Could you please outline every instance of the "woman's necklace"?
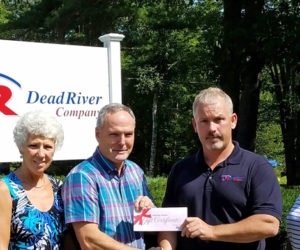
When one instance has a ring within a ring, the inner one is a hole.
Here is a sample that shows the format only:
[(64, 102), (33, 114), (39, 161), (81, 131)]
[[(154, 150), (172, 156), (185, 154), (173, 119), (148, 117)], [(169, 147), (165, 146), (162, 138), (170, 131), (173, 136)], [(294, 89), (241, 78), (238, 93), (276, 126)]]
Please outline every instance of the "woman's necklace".
[(33, 188), (37, 188), (38, 189), (43, 187), (45, 183), (45, 178), (43, 176), (43, 183), (39, 186), (33, 186)]
[[(26, 179), (26, 177), (25, 180), (25, 182), (23, 184), (24, 188), (26, 187), (31, 189), (32, 188), (39, 189), (43, 187), (44, 187), (45, 183), (45, 176), (43, 176), (42, 183), (41, 185), (33, 186), (32, 186), (30, 181), (29, 183)], [(25, 177), (24, 175), (22, 170), (20, 168), (19, 172), (21, 172), (21, 175)]]

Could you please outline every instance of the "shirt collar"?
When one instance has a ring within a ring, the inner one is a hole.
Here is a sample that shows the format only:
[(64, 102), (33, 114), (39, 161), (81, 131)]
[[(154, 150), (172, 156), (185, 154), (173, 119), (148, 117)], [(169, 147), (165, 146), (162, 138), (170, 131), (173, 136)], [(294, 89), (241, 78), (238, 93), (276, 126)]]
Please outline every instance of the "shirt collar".
[(238, 142), (237, 141), (233, 141), (234, 147), (235, 145), (234, 149), (230, 155), (225, 161), (226, 165), (238, 165), (241, 161), (241, 149)]
[[(100, 151), (98, 147), (97, 147), (93, 155), (93, 156), (101, 167), (106, 173), (110, 175), (113, 174), (118, 176), (118, 170), (114, 164), (105, 157), (103, 155)], [(127, 165), (127, 159), (126, 161), (125, 159), (124, 164), (122, 171), (124, 173), (125, 170)]]
[[(217, 165), (223, 167), (229, 165), (237, 165), (240, 163), (241, 159), (241, 149), (238, 142), (233, 140), (234, 148), (232, 152), (227, 159), (219, 164)], [(196, 154), (196, 162), (201, 166), (207, 166), (207, 165), (204, 159), (203, 153), (203, 149), (201, 147)]]

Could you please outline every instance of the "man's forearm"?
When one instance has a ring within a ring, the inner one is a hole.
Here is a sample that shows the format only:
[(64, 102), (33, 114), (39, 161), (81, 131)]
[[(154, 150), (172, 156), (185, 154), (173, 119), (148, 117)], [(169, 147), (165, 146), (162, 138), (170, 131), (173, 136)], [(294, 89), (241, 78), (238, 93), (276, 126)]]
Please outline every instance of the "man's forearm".
[(247, 218), (241, 221), (236, 223), (213, 226), (212, 231), (212, 238), (204, 238), (206, 237), (200, 238), (204, 240), (209, 240), (230, 242), (243, 243), (247, 243), (260, 240), (269, 237), (275, 236), (278, 232), (280, 222), (274, 217), (269, 215), (261, 214), (259, 215), (254, 215)]
[(82, 250), (100, 250), (98, 249), (105, 250), (136, 250), (139, 248), (132, 247), (124, 244), (118, 241), (117, 241), (99, 230), (97, 225), (92, 223), (79, 222), (77, 223), (72, 223), (77, 238), (79, 243)]
[(83, 246), (81, 246), (82, 250), (86, 249), (87, 250), (93, 250), (91, 249), (99, 250), (97, 249), (106, 250), (121, 250), (119, 249), (126, 250), (138, 250), (138, 248), (132, 247), (124, 244), (115, 240), (107, 235), (103, 233), (100, 234), (102, 234), (97, 240), (89, 238), (88, 243), (83, 243)]

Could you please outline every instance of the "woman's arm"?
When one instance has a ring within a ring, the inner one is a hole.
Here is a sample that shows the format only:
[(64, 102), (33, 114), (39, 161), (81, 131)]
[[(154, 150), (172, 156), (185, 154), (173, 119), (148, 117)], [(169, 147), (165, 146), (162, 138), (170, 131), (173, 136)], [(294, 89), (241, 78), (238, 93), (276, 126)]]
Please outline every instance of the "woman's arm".
[(0, 223), (1, 227), (0, 234), (0, 250), (7, 250), (10, 240), (10, 236), (12, 209), (12, 201), (8, 187), (3, 181), (0, 181)]

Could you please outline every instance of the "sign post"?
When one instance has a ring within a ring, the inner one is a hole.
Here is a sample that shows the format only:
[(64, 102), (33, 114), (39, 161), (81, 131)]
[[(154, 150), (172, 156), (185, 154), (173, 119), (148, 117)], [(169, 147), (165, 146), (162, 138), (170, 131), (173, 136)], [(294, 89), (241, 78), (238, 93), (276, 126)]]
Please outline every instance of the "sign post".
[[(109, 34), (99, 37), (99, 39), (104, 43), (104, 47), (107, 48), (108, 58), (108, 68), (109, 84), (110, 88), (109, 97), (110, 103), (119, 102), (121, 102), (122, 98), (121, 87), (121, 64), (120, 47), (120, 43), (123, 39), (125, 35), (117, 34)], [(110, 91), (114, 89), (116, 91)]]

